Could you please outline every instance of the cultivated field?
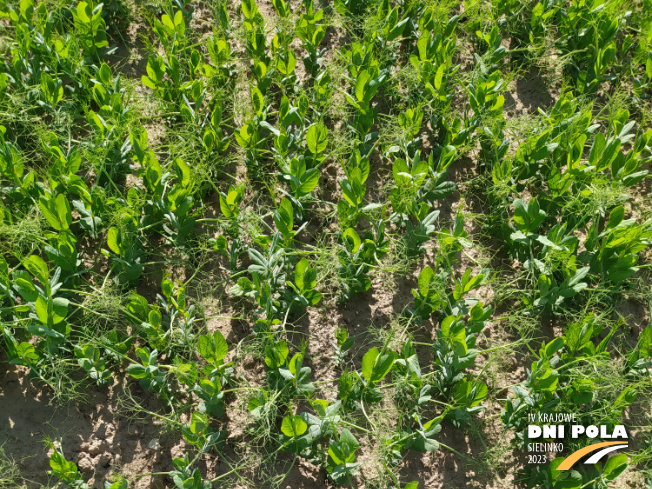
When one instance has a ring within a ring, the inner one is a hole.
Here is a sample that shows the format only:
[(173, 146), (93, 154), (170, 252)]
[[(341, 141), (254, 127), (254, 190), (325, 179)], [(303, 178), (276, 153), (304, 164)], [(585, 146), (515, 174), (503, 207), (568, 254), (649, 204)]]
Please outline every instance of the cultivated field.
[[(559, 489), (652, 488), (652, 0), (335, 0), (143, 0), (0, 2), (0, 489), (285, 488), (552, 488)], [(527, 436), (528, 414), (574, 414), (579, 424), (627, 427), (629, 447), (596, 464), (555, 470), (567, 455), (602, 438), (562, 439), (564, 451), (531, 453)]]

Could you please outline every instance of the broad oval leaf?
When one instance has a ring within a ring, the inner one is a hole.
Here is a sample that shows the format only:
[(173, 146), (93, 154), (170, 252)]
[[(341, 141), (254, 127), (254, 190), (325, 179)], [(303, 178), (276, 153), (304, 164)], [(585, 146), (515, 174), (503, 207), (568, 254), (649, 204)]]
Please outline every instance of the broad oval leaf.
[(327, 146), (328, 142), (328, 130), (323, 124), (319, 123), (320, 124), (313, 124), (308, 130), (306, 134), (306, 141), (309, 151), (314, 154), (320, 154), (324, 152)]
[(289, 437), (295, 437), (303, 435), (307, 430), (308, 426), (303, 420), (300, 416), (287, 416), (282, 420), (281, 430), (283, 434)]
[(201, 356), (208, 362), (215, 365), (226, 357), (228, 353), (228, 345), (222, 334), (217, 330), (212, 336), (202, 335), (199, 337), (198, 344), (198, 350)]

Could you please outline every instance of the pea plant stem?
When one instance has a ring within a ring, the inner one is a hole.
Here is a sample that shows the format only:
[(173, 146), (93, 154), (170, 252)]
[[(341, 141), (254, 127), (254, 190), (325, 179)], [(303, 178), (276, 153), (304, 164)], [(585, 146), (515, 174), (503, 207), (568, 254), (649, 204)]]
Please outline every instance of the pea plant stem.
[(373, 434), (373, 432), (369, 430), (349, 422), (342, 420), (339, 422), (345, 425), (346, 425), (364, 432), (368, 434)]

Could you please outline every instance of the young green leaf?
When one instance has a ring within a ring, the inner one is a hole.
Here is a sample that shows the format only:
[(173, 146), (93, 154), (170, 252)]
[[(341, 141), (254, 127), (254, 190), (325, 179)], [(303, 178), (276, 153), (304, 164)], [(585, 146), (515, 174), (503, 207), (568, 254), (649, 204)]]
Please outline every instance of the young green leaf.
[(274, 213), (274, 221), (277, 228), (286, 239), (293, 234), (293, 212), (292, 203), (287, 198), (283, 198), (280, 203), (278, 209)]
[(626, 454), (620, 454), (609, 458), (604, 467), (603, 474), (606, 479), (610, 481), (615, 480), (618, 476), (624, 472), (628, 465), (628, 458)]
[(328, 143), (328, 130), (323, 124), (319, 123), (311, 125), (306, 134), (306, 141), (309, 151), (316, 155), (324, 152)]
[(307, 430), (308, 426), (303, 420), (300, 416), (294, 416), (290, 415), (285, 417), (282, 421), (281, 430), (283, 434), (289, 437), (295, 437), (303, 435)]
[(212, 336), (202, 335), (199, 337), (198, 344), (198, 350), (201, 356), (208, 362), (214, 365), (216, 365), (228, 355), (228, 345), (222, 334), (217, 330)]

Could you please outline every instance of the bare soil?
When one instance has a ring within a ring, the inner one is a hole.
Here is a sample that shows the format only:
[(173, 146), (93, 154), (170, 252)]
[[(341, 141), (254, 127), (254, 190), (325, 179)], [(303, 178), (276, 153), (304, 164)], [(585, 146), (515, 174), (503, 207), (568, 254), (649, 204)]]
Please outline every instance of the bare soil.
[[(178, 432), (170, 431), (157, 419), (132, 420), (125, 406), (127, 390), (155, 413), (162, 409), (155, 397), (132, 380), (118, 376), (110, 387), (103, 389), (83, 385), (85, 400), (64, 405), (53, 405), (49, 390), (29, 380), (26, 368), (7, 364), (6, 357), (0, 357), (0, 444), (10, 459), (16, 461), (28, 488), (50, 487), (55, 481), (47, 477), (49, 451), (43, 442), (46, 437), (61, 441), (66, 457), (76, 463), (93, 489), (101, 489), (113, 472), (127, 476), (135, 489), (174, 487), (168, 475), (138, 476), (172, 470), (172, 459), (182, 455), (187, 447)], [(410, 452), (398, 468), (403, 481), (419, 481), (419, 488), (518, 488), (515, 473), (524, 466), (524, 456), (509, 447), (512, 434), (504, 432), (499, 416), (511, 386), (523, 380), (529, 365), (526, 348), (504, 357), (499, 354), (479, 355), (475, 374), (486, 366), (492, 394), (478, 420), (476, 433), (446, 425), (438, 439), (467, 458), (445, 449), (426, 454)], [(336, 379), (342, 371), (332, 362), (334, 331), (344, 325), (357, 342), (348, 360), (359, 366), (363, 355), (412, 302), (411, 289), (415, 287), (418, 271), (433, 258), (430, 251), (414, 273), (391, 280), (386, 277), (374, 278), (371, 290), (340, 306), (332, 296), (287, 327), (294, 345), (306, 340), (313, 380)], [(230, 433), (228, 448), (220, 455), (208, 455), (204, 463), (207, 478), (224, 474), (243, 456), (256, 456), (244, 433), (249, 422), (246, 399), (229, 398), (225, 427)], [(507, 118), (514, 118), (552, 107), (560, 92), (546, 86), (540, 75), (532, 70), (516, 78), (505, 93)], [(145, 70), (147, 55), (141, 36), (148, 36), (149, 27), (143, 21), (133, 22), (125, 34), (126, 43), (119, 46), (113, 66), (132, 84), (140, 105), (146, 106), (152, 95), (138, 83)], [(206, 309), (208, 331), (220, 331), (231, 345), (236, 345), (251, 333), (251, 323), (237, 319), (244, 305), (225, 297), (195, 297)], [(324, 471), (299, 458), (280, 487), (287, 488), (331, 488)], [(650, 306), (634, 298), (626, 298), (618, 307), (618, 312), (629, 321), (631, 338), (635, 338), (650, 321)], [(254, 386), (264, 384), (264, 368), (260, 360), (236, 349), (230, 358), (237, 361), (237, 373)], [(321, 171), (320, 198), (333, 202), (340, 198), (338, 181), (343, 175), (340, 162), (329, 160)], [(373, 199), (384, 198), (381, 189), (392, 168), (380, 157), (374, 164), (368, 183), (368, 193)], [(479, 347), (502, 345), (515, 340), (498, 320), (488, 326), (479, 341)], [(448, 175), (459, 183), (483, 172), (474, 157), (465, 157), (453, 164)], [(373, 447), (366, 444), (360, 457), (365, 481), (383, 480)], [(441, 203), (441, 219), (452, 222), (460, 205), (466, 205), (465, 211), (477, 212), (473, 202), (460, 202), (460, 192)], [(157, 295), (163, 270), (157, 270), (141, 284), (138, 291), (150, 300)], [(166, 139), (167, 126), (154, 120), (146, 123), (151, 147), (157, 147)], [(195, 26), (203, 35), (211, 31), (212, 11), (203, 5), (195, 10)], [(415, 341), (429, 343), (436, 337), (436, 325), (429, 321), (412, 330)], [(460, 257), (457, 272), (472, 267), (477, 274), (481, 250), (472, 248)], [(327, 58), (340, 48), (344, 34), (330, 30), (326, 40), (329, 50)], [(255, 488), (260, 474), (246, 472), (237, 487)], [(320, 386), (320, 394), (327, 399), (335, 398), (338, 386), (333, 382)], [(642, 487), (640, 478), (626, 472), (620, 487)], [(560, 333), (562, 325), (541, 325), (540, 335), (547, 338)], [(417, 347), (422, 366), (433, 361), (429, 347)], [(495, 293), (490, 285), (477, 292), (484, 301), (491, 304)], [(649, 199), (650, 178), (645, 180), (647, 187), (638, 189), (633, 199)], [(273, 8), (266, 2), (258, 2), (265, 17), (274, 18)], [(282, 457), (276, 469), (282, 475), (292, 461)], [(636, 408), (648, 411), (631, 415), (639, 420), (642, 414), (652, 415), (649, 403)], [(248, 189), (247, 202), (256, 198), (256, 190)], [(371, 487), (358, 478), (356, 488)], [(472, 240), (475, 223), (467, 222)], [(219, 267), (215, 267), (215, 281), (220, 278)], [(217, 198), (211, 204), (217, 213)], [(189, 275), (178, 271), (177, 278)], [(469, 459), (480, 463), (471, 466)]]

